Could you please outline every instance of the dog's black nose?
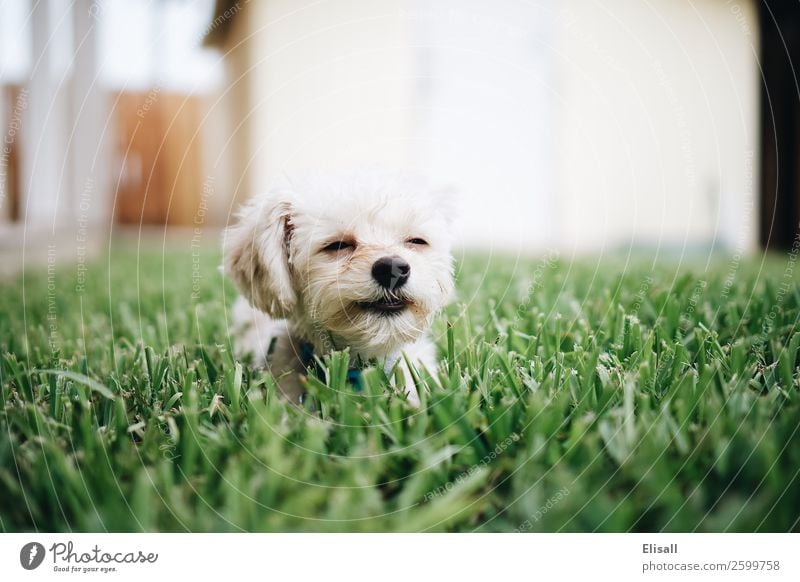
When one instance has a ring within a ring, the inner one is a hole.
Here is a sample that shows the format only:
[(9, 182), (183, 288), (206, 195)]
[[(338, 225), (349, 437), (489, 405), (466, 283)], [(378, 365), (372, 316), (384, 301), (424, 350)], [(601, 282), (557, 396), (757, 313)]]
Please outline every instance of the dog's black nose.
[(398, 289), (407, 283), (409, 277), (411, 268), (407, 261), (397, 256), (391, 257), (384, 257), (377, 260), (372, 267), (372, 277), (383, 287), (390, 290)]

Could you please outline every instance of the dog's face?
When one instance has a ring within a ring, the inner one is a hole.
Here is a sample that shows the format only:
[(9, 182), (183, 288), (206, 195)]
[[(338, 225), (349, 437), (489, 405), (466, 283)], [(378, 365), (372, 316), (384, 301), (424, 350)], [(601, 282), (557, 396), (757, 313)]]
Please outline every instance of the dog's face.
[(321, 334), (329, 332), (364, 355), (382, 357), (419, 337), (429, 325), (431, 317), (447, 303), (453, 291), (451, 244), (452, 202), (448, 194), (432, 191), (417, 181), (392, 175), (370, 175), (346, 179), (316, 178), (283, 185), (246, 205), (236, 226), (230, 229), (226, 237), (225, 268), (252, 305), (274, 317), (291, 319)]

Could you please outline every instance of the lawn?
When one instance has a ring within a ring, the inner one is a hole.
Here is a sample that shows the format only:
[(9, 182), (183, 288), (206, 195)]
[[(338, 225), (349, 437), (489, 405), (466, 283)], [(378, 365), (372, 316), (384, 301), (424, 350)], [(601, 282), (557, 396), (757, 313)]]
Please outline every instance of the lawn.
[(377, 369), (365, 371), (363, 392), (355, 393), (343, 382), (347, 353), (330, 358), (327, 378), (313, 383), (303, 410), (276, 399), (273, 378), (231, 358), (225, 308), (235, 296), (218, 272), (215, 251), (191, 252), (187, 246), (170, 250), (118, 250), (85, 268), (62, 262), (0, 285), (0, 526), (3, 531), (794, 531), (800, 530), (800, 396), (798, 378), (800, 296), (793, 254), (739, 261), (720, 256), (714, 263), (609, 259), (600, 262), (470, 256), (459, 261), (459, 298), (434, 326), (443, 363), (426, 381), (421, 410), (410, 408)]

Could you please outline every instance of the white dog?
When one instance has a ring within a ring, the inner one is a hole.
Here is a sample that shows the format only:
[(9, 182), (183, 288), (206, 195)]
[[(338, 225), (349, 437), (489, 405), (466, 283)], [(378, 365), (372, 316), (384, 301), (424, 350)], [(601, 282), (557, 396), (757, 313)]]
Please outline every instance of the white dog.
[(287, 179), (266, 194), (254, 197), (241, 208), (238, 223), (226, 231), (224, 245), (224, 270), (242, 294), (232, 311), (237, 356), (252, 354), (256, 365), (269, 367), (286, 397), (298, 403), (302, 398), (306, 374), (313, 373), (315, 357), (349, 347), (351, 362), (377, 362), (390, 374), (396, 366), (403, 372), (409, 403), (418, 404), (418, 394), (406, 361), (420, 369), (436, 370), (435, 347), (426, 334), (432, 318), (449, 300), (453, 291), (453, 262), (451, 253), (452, 197), (444, 191), (438, 192), (416, 177), (372, 170), (345, 176), (307, 176), (301, 179)]

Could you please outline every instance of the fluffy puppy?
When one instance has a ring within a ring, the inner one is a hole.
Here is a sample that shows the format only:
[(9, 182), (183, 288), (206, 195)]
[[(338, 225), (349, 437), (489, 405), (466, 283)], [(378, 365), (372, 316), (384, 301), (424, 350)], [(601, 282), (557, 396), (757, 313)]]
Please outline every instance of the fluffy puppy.
[(453, 291), (453, 262), (451, 253), (452, 197), (448, 192), (432, 190), (423, 180), (399, 173), (363, 171), (348, 176), (318, 175), (283, 180), (267, 193), (255, 197), (241, 207), (237, 223), (224, 233), (224, 269), (241, 294), (233, 308), (234, 343), (237, 357), (251, 355), (256, 365), (269, 367), (286, 397), (298, 403), (304, 395), (304, 380), (315, 359), (333, 350), (350, 349), (351, 362), (378, 363), (390, 374), (398, 367), (403, 373), (409, 402), (419, 404), (418, 394), (407, 363), (433, 371), (436, 365), (435, 347), (426, 334), (433, 316), (449, 301)]

